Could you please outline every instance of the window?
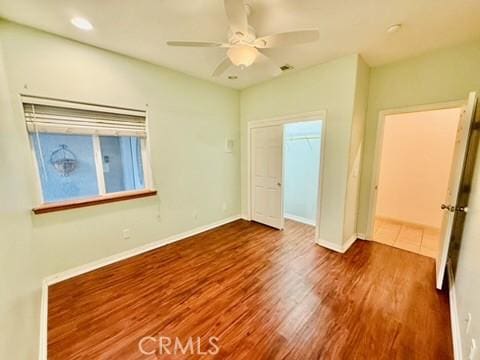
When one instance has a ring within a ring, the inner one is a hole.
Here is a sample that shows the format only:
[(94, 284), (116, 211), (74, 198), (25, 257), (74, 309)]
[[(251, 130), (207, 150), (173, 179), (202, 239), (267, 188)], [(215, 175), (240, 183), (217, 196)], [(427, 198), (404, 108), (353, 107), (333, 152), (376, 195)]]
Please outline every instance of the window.
[[(94, 152), (93, 140), (92, 136), (42, 133), (31, 134), (31, 139), (33, 143), (38, 166), (44, 202), (48, 203), (62, 201), (71, 199), (96, 196), (100, 194), (98, 185)], [(63, 159), (71, 159), (71, 164), (67, 166), (67, 161)]]
[(100, 145), (102, 156), (105, 185), (107, 193), (139, 189), (144, 188), (144, 178), (141, 153), (141, 143), (140, 139), (136, 137), (117, 136), (100, 136)]
[(36, 160), (41, 187), (43, 207), (54, 204), (73, 202), (78, 205), (84, 200), (93, 199), (98, 202), (104, 199), (126, 198), (126, 194), (132, 194), (138, 197), (151, 187), (147, 170), (146, 139), (145, 112), (139, 111), (70, 103), (41, 101), (31, 102), (24, 98), (23, 104), (27, 128)]

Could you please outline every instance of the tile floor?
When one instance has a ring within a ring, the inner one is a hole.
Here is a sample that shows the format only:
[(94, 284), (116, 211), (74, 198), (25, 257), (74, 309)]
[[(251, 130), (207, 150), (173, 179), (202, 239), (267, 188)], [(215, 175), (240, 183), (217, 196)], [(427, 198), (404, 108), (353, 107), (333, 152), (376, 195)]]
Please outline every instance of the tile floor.
[(432, 228), (425, 227), (377, 218), (375, 222), (374, 235), (374, 241), (386, 244), (398, 248), (434, 258), (437, 256), (438, 251), (440, 230)]

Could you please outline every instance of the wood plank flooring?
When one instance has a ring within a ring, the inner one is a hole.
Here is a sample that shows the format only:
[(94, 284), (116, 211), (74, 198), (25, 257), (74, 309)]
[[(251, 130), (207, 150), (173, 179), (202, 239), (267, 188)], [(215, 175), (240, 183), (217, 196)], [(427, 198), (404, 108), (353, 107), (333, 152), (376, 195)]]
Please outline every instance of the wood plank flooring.
[[(54, 285), (49, 290), (48, 359), (313, 359), (452, 359), (448, 294), (434, 290), (434, 259), (373, 242), (357, 241), (346, 254), (339, 254), (313, 244), (314, 228), (287, 220), (285, 231), (277, 231), (265, 226), (240, 220), (176, 243), (123, 261)], [(189, 337), (200, 344), (200, 351), (207, 354), (165, 355), (165, 346), (160, 355), (159, 336), (178, 339), (182, 345), (188, 344)], [(216, 349), (209, 341), (210, 336), (218, 337), (219, 352), (215, 355), (208, 354)], [(153, 355), (143, 355), (138, 346), (139, 340), (148, 336), (142, 348)]]

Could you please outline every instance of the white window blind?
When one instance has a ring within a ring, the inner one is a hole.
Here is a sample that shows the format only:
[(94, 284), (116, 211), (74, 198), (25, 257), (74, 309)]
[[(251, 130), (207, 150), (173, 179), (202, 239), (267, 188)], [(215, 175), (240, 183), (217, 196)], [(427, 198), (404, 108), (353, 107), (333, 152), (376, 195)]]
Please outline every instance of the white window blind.
[(61, 101), (42, 101), (42, 99), (22, 97), (24, 113), (28, 132), (64, 133), (102, 135), (107, 136), (129, 136), (146, 137), (146, 115), (145, 111), (139, 110), (133, 110), (111, 107), (106, 107), (73, 103)]

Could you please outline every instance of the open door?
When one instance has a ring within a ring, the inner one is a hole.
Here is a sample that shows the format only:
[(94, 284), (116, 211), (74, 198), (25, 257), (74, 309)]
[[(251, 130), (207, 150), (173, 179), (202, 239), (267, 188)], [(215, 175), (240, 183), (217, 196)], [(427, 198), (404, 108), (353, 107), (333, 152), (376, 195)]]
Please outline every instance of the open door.
[(465, 165), (465, 161), (469, 137), (471, 130), (471, 126), (475, 112), (477, 101), (476, 93), (473, 92), (469, 94), (468, 102), (461, 116), (458, 127), (449, 182), (445, 203), (440, 205), (444, 212), (440, 237), (440, 251), (437, 257), (436, 266), (436, 285), (438, 289), (442, 288), (444, 278), (448, 259), (448, 254), (455, 216), (459, 213), (467, 210), (458, 203), (459, 193), (463, 170)]
[(253, 128), (251, 135), (252, 167), (251, 171), (252, 177), (251, 181), (252, 183), (251, 201), (252, 207), (252, 220), (271, 226), (278, 229), (283, 229), (284, 225), (282, 180), (283, 176), (283, 125), (272, 126)]

